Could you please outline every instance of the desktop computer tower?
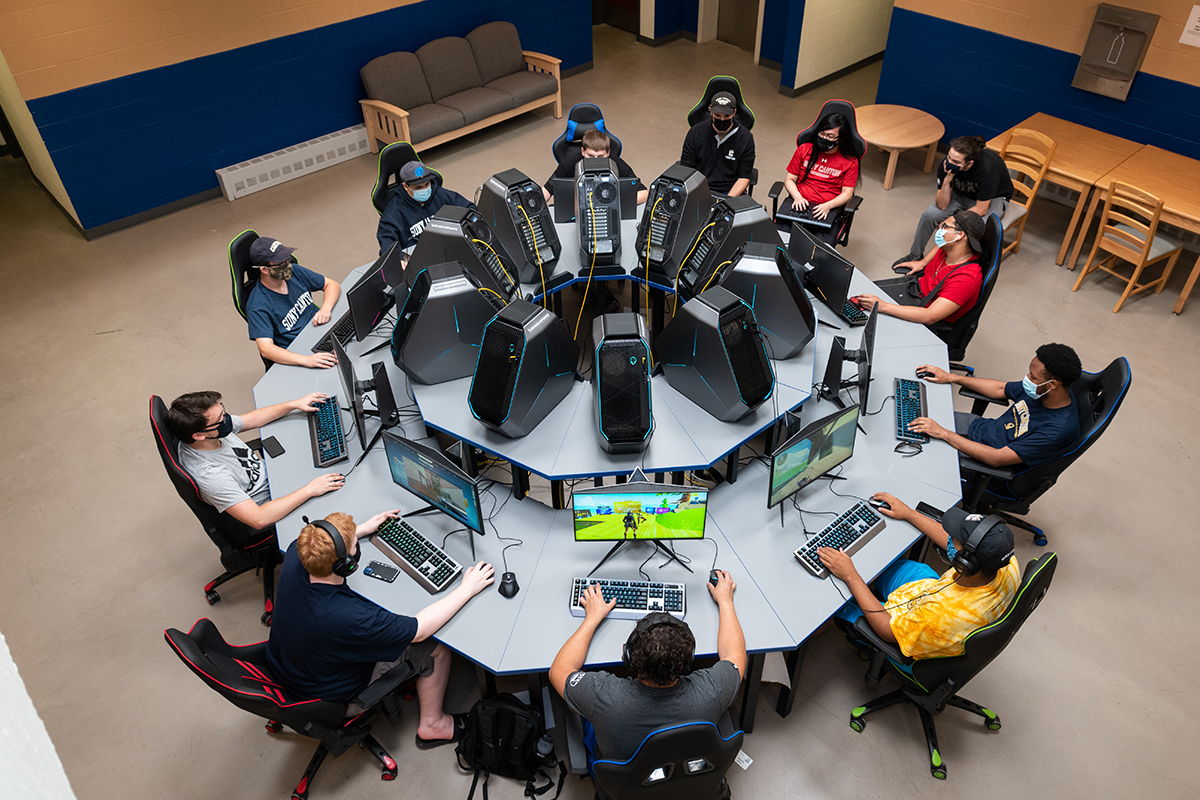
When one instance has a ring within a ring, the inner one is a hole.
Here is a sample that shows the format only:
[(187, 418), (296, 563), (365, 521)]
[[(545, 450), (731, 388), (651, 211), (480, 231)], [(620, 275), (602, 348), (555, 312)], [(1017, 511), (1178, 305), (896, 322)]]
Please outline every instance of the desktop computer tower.
[(503, 305), (499, 299), (482, 291), (471, 279), (461, 263), (456, 261), (431, 265), (415, 272), (412, 279), (413, 285), (399, 313), (390, 344), (394, 361), (413, 381), (423, 384), (435, 384), (471, 375), (474, 371), (485, 326)]
[(766, 340), (770, 357), (777, 361), (796, 356), (814, 336), (816, 321), (811, 303), (802, 286), (802, 278), (788, 254), (779, 246), (761, 242), (748, 242), (734, 252), (730, 269), (721, 285), (750, 305), (753, 310), (758, 325)]
[(753, 310), (740, 298), (720, 286), (709, 289), (686, 303), (656, 339), (655, 352), (658, 362), (662, 364), (665, 377), (672, 387), (718, 419), (731, 422), (741, 419), (769, 398), (774, 389), (775, 377), (767, 356)]
[(746, 242), (760, 242), (782, 246), (782, 240), (767, 211), (750, 197), (741, 196), (723, 198), (717, 201), (709, 213), (699, 233), (684, 252), (686, 256), (680, 267), (678, 278), (678, 290), (683, 300), (689, 300), (711, 287), (720, 285), (735, 251)]
[(593, 341), (596, 347), (592, 379), (597, 430), (601, 447), (609, 453), (631, 453), (643, 451), (648, 444), (654, 428), (651, 404), (648, 337), (644, 320), (634, 312), (599, 315), (593, 322)]
[(436, 264), (459, 261), (481, 286), (499, 294), (506, 301), (518, 294), (518, 271), (513, 261), (488, 224), (477, 210), (447, 204), (435, 213), (423, 231), (406, 267), (408, 274), (417, 275), (421, 269)]
[(470, 412), (486, 426), (510, 438), (519, 438), (529, 433), (572, 389), (579, 350), (564, 322), (547, 309), (516, 298), (486, 324), (468, 397)]
[(515, 261), (520, 283), (539, 283), (550, 275), (561, 253), (561, 245), (541, 187), (519, 170), (512, 169), (492, 175), (481, 188), (477, 211), (495, 233), (507, 254)]
[(621, 204), (616, 165), (610, 158), (583, 158), (576, 165), (576, 217), (580, 249), (580, 275), (587, 275), (592, 266), (608, 266), (620, 264), (621, 250)]
[(680, 264), (690, 245), (704, 224), (712, 205), (712, 200), (706, 177), (697, 170), (676, 163), (661, 174), (650, 186), (648, 198), (637, 232), (635, 243), (638, 267), (662, 279), (674, 280)]

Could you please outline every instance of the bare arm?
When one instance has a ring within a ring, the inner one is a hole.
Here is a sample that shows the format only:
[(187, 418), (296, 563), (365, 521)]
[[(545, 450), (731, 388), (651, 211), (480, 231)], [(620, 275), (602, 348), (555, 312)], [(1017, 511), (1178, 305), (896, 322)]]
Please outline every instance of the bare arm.
[(942, 525), (930, 518), (916, 511), (894, 496), (884, 492), (878, 492), (873, 495), (873, 499), (884, 500), (891, 508), (879, 508), (880, 513), (888, 517), (910, 523), (926, 536), (936, 545), (944, 550), (949, 537)]
[(549, 682), (561, 696), (565, 696), (566, 681), (569, 676), (583, 667), (590, 643), (598, 626), (615, 606), (616, 600), (605, 603), (602, 592), (597, 584), (591, 584), (581, 597), (581, 602), (585, 610), (585, 618), (576, 631), (564, 644), (556, 655), (549, 671)]
[(968, 390), (999, 401), (1008, 401), (1005, 392), (1006, 382), (991, 379), (963, 376), (958, 375), (929, 364), (923, 364), (916, 368), (916, 372), (926, 372), (932, 374), (923, 379), (930, 383), (941, 384), (954, 384), (959, 385)]
[(946, 173), (941, 185), (938, 189), (935, 196), (935, 203), (939, 209), (945, 210), (948, 206), (951, 200), (952, 186), (955, 173), (945, 170)]
[(255, 529), (265, 528), (278, 522), (309, 499), (341, 488), (344, 484), (344, 477), (338, 473), (328, 473), (314, 479), (303, 487), (281, 498), (274, 498), (260, 505), (250, 498), (245, 499), (227, 509), (228, 513), (239, 521)]
[(261, 356), (275, 363), (292, 365), (310, 368), (319, 368), (326, 369), (336, 365), (336, 357), (331, 353), (320, 352), (303, 355), (278, 346), (270, 337), (263, 337), (255, 340)]
[(750, 184), (750, 180), (747, 178), (739, 178), (733, 185), (727, 195), (731, 197), (741, 196), (748, 188)]
[(803, 198), (799, 191), (798, 184), (799, 175), (787, 172), (784, 183), (785, 189), (787, 193), (792, 199), (794, 208), (804, 210), (808, 205), (808, 201)]
[(316, 403), (326, 399), (328, 395), (317, 392), (309, 394), (297, 399), (252, 410), (243, 414), (239, 415), (242, 423), (242, 430), (255, 429), (276, 420), (293, 411), (311, 412), (316, 410)]
[(970, 209), (980, 216), (982, 218), (986, 219), (987, 212), (990, 206), (991, 199), (979, 200)]
[(736, 586), (728, 572), (718, 571), (719, 580), (716, 588), (710, 583), (706, 583), (709, 593), (718, 604), (719, 618), (717, 649), (719, 659), (729, 661), (737, 668), (740, 676), (744, 678), (748, 660), (744, 635), (734, 607), (733, 596)]
[(873, 594), (854, 566), (850, 556), (841, 551), (830, 548), (818, 548), (818, 556), (833, 575), (844, 581), (868, 622), (877, 635), (885, 641), (895, 644), (896, 640), (890, 626), (890, 614)]
[(325, 325), (331, 318), (332, 311), (341, 293), (341, 288), (339, 283), (327, 277), (322, 288), (323, 296), (322, 304), (313, 319), (314, 326)]
[(861, 308), (868, 309), (875, 303), (879, 303), (879, 312), (902, 319), (926, 325), (941, 321), (958, 309), (959, 305), (945, 298), (936, 298), (929, 307), (911, 306), (906, 306), (884, 301), (876, 296), (869, 294), (858, 295), (854, 300)]
[(909, 424), (909, 429), (944, 441), (971, 458), (994, 467), (1012, 466), (1021, 462), (1019, 455), (1009, 447), (995, 448), (969, 439), (945, 428), (927, 417), (918, 417)]
[(434, 634), (444, 625), (473, 597), (494, 581), (494, 567), (482, 561), (464, 572), (459, 586), (446, 596), (424, 608), (415, 615), (419, 626), (413, 642), (422, 642)]

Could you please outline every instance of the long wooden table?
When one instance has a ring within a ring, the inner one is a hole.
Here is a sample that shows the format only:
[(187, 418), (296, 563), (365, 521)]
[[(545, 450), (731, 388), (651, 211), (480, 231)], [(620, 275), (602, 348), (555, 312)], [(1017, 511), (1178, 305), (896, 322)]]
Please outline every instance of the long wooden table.
[(932, 168), (938, 144), (945, 131), (944, 125), (935, 117), (921, 110), (897, 105), (880, 104), (860, 107), (856, 111), (856, 120), (859, 133), (865, 141), (890, 154), (883, 185), (885, 191), (891, 189), (899, 155), (903, 150), (924, 147), (928, 148), (924, 170), (927, 175)]
[[(1062, 265), (1092, 189), (1109, 173), (1142, 149), (1143, 145), (1042, 113), (1037, 113), (1013, 127), (1031, 129), (1049, 136), (1058, 143), (1045, 180), (1081, 193), (1056, 260), (1057, 264)], [(1011, 129), (988, 141), (988, 148), (998, 152)]]

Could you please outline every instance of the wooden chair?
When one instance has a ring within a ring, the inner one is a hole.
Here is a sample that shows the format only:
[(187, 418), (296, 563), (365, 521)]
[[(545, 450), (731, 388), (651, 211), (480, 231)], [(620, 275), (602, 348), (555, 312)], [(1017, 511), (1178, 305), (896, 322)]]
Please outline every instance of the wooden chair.
[[(1125, 289), (1112, 312), (1117, 313), (1129, 296), (1154, 287), (1157, 294), (1163, 291), (1182, 249), (1181, 243), (1171, 237), (1156, 232), (1164, 202), (1159, 198), (1130, 185), (1114, 181), (1109, 186), (1097, 236), (1087, 261), (1072, 290), (1076, 291), (1090, 272), (1099, 269), (1115, 276), (1126, 282)], [(1145, 268), (1166, 258), (1166, 265), (1159, 279), (1146, 283), (1137, 282)], [(1114, 267), (1117, 259), (1130, 262), (1134, 268), (1131, 276), (1126, 277)], [(1110, 255), (1100, 260), (1096, 259), (1101, 250)]]
[(1009, 132), (1004, 140), (999, 153), (1013, 177), (1014, 194), (1002, 219), (1003, 228), (1006, 232), (1015, 225), (1016, 234), (1014, 240), (1003, 249), (1001, 255), (1007, 255), (1010, 251), (1018, 252), (1029, 210), (1046, 173), (1057, 146), (1054, 140), (1037, 131), (1021, 128), (1015, 128)]

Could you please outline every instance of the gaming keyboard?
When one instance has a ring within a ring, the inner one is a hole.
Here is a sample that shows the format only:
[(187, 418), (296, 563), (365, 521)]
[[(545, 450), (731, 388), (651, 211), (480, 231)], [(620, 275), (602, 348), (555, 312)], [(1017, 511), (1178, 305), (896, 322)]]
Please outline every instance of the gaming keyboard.
[(794, 556), (802, 565), (819, 578), (825, 578), (830, 574), (817, 555), (817, 548), (828, 547), (843, 551), (852, 556), (876, 535), (885, 528), (884, 518), (864, 502), (859, 502), (794, 552)]
[(312, 348), (312, 352), (333, 352), (332, 338), (336, 337), (340, 345), (345, 346), (355, 335), (355, 327), (352, 314), (348, 311), (334, 323), (330, 329)]
[(666, 612), (681, 620), (685, 613), (685, 592), (683, 583), (672, 583), (650, 582), (638, 580), (619, 580), (575, 577), (573, 581), (570, 599), (570, 611), (573, 616), (583, 617), (587, 614), (580, 601), (582, 594), (590, 584), (599, 584), (606, 602), (616, 598), (616, 606), (609, 614), (609, 618), (638, 620), (652, 612)]
[(929, 435), (908, 430), (908, 426), (915, 418), (927, 416), (926, 400), (923, 382), (917, 380), (897, 377), (894, 381), (896, 420), (895, 436), (898, 440), (916, 443), (927, 443), (930, 439)]
[(316, 403), (316, 411), (308, 414), (309, 429), (313, 452), (314, 466), (320, 468), (348, 459), (348, 453), (341, 421), (340, 410), (336, 396), (329, 396), (323, 401)]
[(868, 318), (867, 314), (855, 304), (848, 300), (844, 303), (842, 315), (845, 320), (853, 324), (865, 324)]
[(379, 527), (374, 535), (375, 545), (390, 559), (430, 594), (435, 594), (443, 590), (463, 570), (462, 566), (405, 521), (401, 519), (387, 518)]

